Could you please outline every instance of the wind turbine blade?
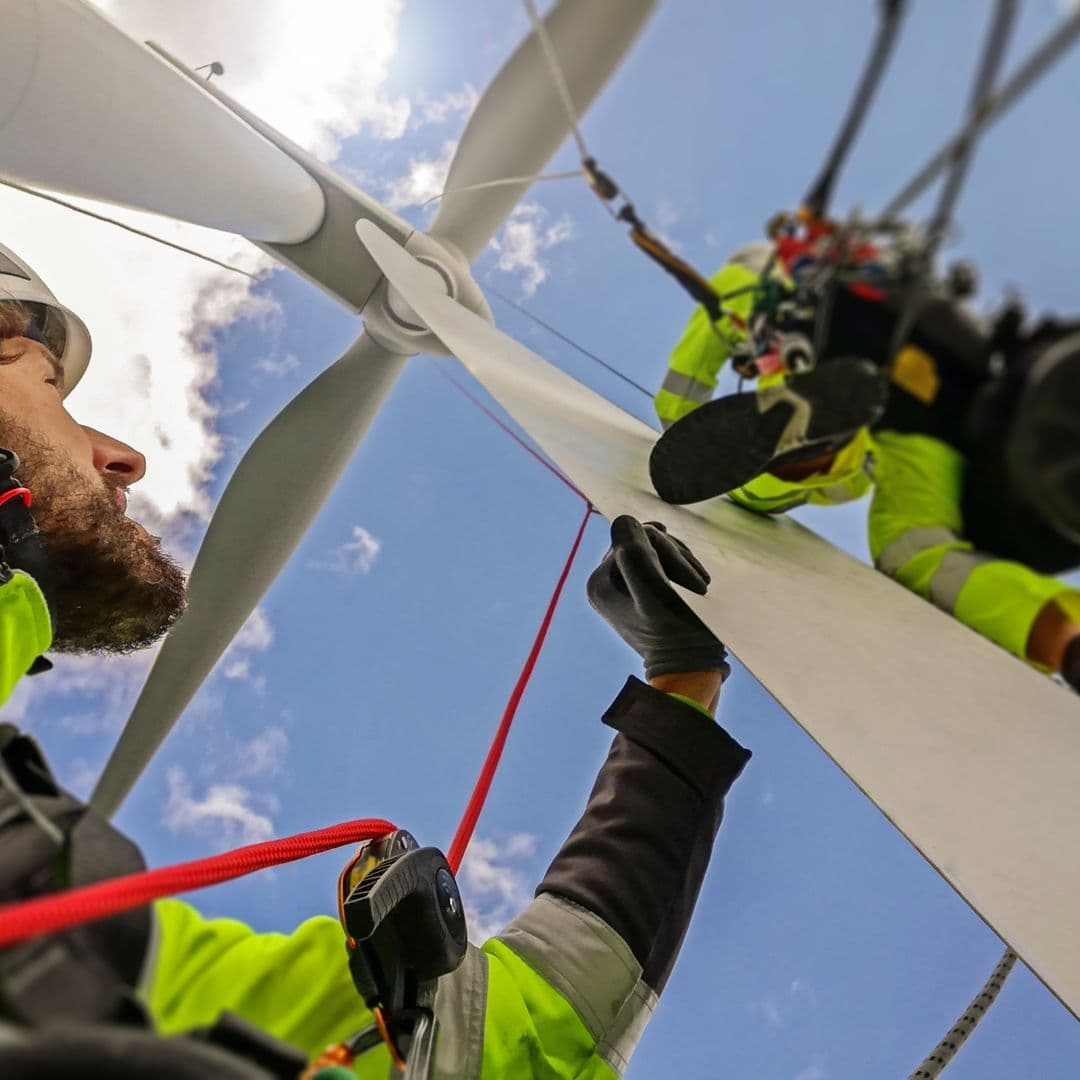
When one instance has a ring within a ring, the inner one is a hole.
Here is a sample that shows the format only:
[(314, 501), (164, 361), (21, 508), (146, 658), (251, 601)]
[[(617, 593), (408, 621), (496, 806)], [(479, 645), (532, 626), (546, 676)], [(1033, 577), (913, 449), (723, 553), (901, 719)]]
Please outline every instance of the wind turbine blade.
[(82, 0), (29, 0), (3, 6), (4, 63), (0, 64), (0, 173), (24, 183), (146, 210), (267, 242), (299, 243), (315, 233), (324, 215), (324, 198), (318, 183), (296, 162), (211, 96), (198, 83), (189, 81)]
[[(530, 33), (487, 88), (469, 119), (449, 170), (445, 194), (430, 232), (436, 238), (450, 241), (471, 261), (478, 255), (529, 187), (529, 181), (472, 191), (456, 191), (479, 183), (538, 175), (572, 130), (536, 33)], [(578, 116), (584, 113), (620, 63), (656, 5), (656, 0), (560, 0), (544, 20)]]
[(191, 572), (188, 609), (164, 641), (134, 709), (92, 796), (92, 806), (107, 817), (114, 813), (179, 716), (276, 577), (328, 497), (408, 358), (389, 351), (365, 333), (332, 365), (295, 397), (254, 441), (225, 488)]
[(720, 500), (690, 508), (665, 505), (652, 492), (646, 465), (658, 434), (433, 288), (410, 255), (366, 223), (357, 230), (375, 260), (407, 303), (608, 518), (627, 512), (643, 520), (661, 520), (688, 544), (713, 575), (709, 596), (684, 598), (810, 735), (1075, 1015), (1080, 1012), (1080, 938), (1075, 929), (1080, 905), (1080, 865), (1076, 858), (1076, 822), (1080, 817), (1076, 764), (1080, 759), (1080, 704), (1076, 697), (866, 565), (855, 561), (791, 520), (759, 517)]

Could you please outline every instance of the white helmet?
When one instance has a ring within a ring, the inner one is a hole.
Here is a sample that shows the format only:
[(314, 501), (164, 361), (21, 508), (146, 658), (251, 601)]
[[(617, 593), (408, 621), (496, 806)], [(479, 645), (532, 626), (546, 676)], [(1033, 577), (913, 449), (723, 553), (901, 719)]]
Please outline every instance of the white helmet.
[[(754, 273), (761, 274), (765, 269), (773, 254), (773, 245), (767, 241), (755, 241), (740, 247), (729, 256), (728, 263), (740, 265)], [(779, 260), (773, 260), (773, 274), (776, 275), (776, 270)]]
[(29, 310), (37, 329), (55, 351), (64, 371), (63, 395), (70, 393), (84, 373), (91, 355), (91, 339), (87, 327), (74, 312), (60, 304), (36, 272), (9, 249), (0, 244), (0, 301), (16, 300)]

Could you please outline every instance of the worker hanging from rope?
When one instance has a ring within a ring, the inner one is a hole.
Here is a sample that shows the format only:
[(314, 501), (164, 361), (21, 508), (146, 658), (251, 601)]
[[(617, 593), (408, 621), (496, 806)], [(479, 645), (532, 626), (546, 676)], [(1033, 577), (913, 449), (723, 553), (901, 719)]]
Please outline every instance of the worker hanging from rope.
[[(738, 250), (710, 282), (725, 306), (719, 321), (699, 306), (673, 352), (655, 407), (666, 432), (654, 449), (649, 468), (658, 493), (670, 503), (691, 503), (722, 495), (753, 511), (776, 514), (804, 504), (836, 504), (874, 492), (869, 513), (869, 546), (877, 568), (1022, 659), (1047, 672), (1057, 672), (1080, 691), (1080, 591), (1053, 576), (1080, 564), (1080, 321), (1048, 318), (1028, 327), (1018, 306), (1007, 304), (994, 319), (978, 321), (963, 302), (975, 289), (974, 269), (961, 263), (944, 275), (936, 273), (934, 254), (946, 230), (975, 142), (974, 133), (956, 151), (934, 217), (922, 232), (896, 221), (838, 223), (825, 216), (836, 164), (827, 168), (798, 213), (778, 216), (769, 224), (769, 239)], [(1013, 0), (999, 0), (976, 78), (968, 115), (976, 118), (990, 94), (1015, 12)], [(729, 359), (740, 376), (757, 378), (757, 390), (711, 400), (721, 366)]]
[[(588, 581), (588, 600), (644, 662), (645, 681), (630, 678), (602, 719), (617, 733), (581, 818), (554, 858), (530, 905), (482, 948), (467, 947), (460, 897), (442, 854), (397, 831), (364, 846), (340, 876), (337, 916), (309, 918), (290, 934), (260, 934), (236, 920), (207, 920), (186, 902), (166, 900), (90, 924), (25, 940), (0, 950), (0, 1075), (9, 1080), (81, 1075), (140, 1080), (163, 1076), (235, 1080), (385, 1078), (393, 1061), (411, 1077), (620, 1076), (673, 968), (709, 859), (727, 793), (750, 756), (712, 718), (728, 668), (724, 647), (675, 592), (673, 583), (704, 594), (709, 576), (690, 552), (661, 526), (621, 517), (612, 526), (612, 547)], [(75, 422), (64, 403), (91, 357), (88, 330), (16, 254), (0, 247), (0, 661), (0, 705), (25, 675), (47, 671), (46, 652), (127, 652), (158, 640), (184, 607), (184, 575), (141, 526), (126, 516), (126, 490), (145, 473), (144, 457), (120, 441)], [(0, 722), (0, 904), (140, 870), (142, 858), (134, 844), (58, 785), (35, 741)]]

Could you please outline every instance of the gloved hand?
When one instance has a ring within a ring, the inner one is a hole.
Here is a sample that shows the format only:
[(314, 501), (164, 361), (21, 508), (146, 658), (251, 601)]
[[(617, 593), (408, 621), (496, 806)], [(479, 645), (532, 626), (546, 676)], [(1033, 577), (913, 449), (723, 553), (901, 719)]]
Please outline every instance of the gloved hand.
[(611, 523), (612, 546), (587, 583), (587, 594), (592, 605), (644, 662), (646, 678), (675, 673), (718, 671), (726, 676), (730, 670), (723, 645), (671, 586), (673, 582), (704, 596), (710, 580), (709, 574), (685, 544), (667, 533), (665, 526), (657, 521), (643, 524), (624, 514)]
[(0, 583), (7, 580), (10, 570), (19, 569), (32, 576), (44, 595), (55, 622), (49, 585), (48, 563), (40, 541), (40, 535), (22, 495), (9, 495), (21, 486), (15, 474), (19, 467), (19, 459), (13, 451), (0, 448), (0, 512)]
[(1080, 693), (1080, 637), (1075, 637), (1066, 648), (1062, 661), (1060, 675), (1076, 692)]

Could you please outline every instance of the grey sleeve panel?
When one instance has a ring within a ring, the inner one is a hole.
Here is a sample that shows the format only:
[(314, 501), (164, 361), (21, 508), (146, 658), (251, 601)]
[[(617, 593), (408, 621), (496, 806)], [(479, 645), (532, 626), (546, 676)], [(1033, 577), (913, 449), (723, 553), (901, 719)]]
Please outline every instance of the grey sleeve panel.
[(892, 576), (914, 558), (926, 551), (936, 547), (963, 542), (957, 534), (945, 527), (915, 527), (903, 532), (884, 547), (878, 555), (875, 561), (876, 568), (886, 574)]
[(542, 893), (497, 938), (510, 948), (571, 1004), (598, 1045), (605, 1042), (615, 1029), (624, 1005), (630, 1000), (643, 972), (625, 941), (599, 916), (566, 899)]
[(439, 980), (434, 1011), (439, 1025), (431, 1080), (479, 1080), (482, 1066), (488, 985), (488, 957), (478, 949), (470, 945), (459, 968)]
[(935, 572), (930, 583), (930, 598), (935, 605), (950, 614), (954, 613), (961, 591), (975, 569), (988, 562), (995, 561), (992, 557), (981, 553), (970, 551), (951, 550), (945, 554), (940, 566)]
[(915, 557), (933, 549), (958, 545), (964, 547), (952, 547), (943, 553), (940, 564), (931, 577), (929, 588), (929, 598), (937, 607), (953, 615), (962, 589), (975, 569), (988, 562), (995, 561), (992, 557), (969, 549), (970, 545), (954, 532), (944, 527), (916, 527), (903, 532), (882, 549), (875, 561), (876, 568), (893, 577)]
[(150, 927), (147, 945), (135, 989), (138, 997), (144, 1002), (148, 1002), (150, 997), (159, 957), (161, 941), (161, 927), (156, 904), (150, 907)]
[(597, 1054), (621, 1077), (658, 1003), (658, 994), (643, 981), (639, 981), (630, 997), (624, 1004), (617, 1017), (614, 1025), (605, 1038), (597, 1045)]

